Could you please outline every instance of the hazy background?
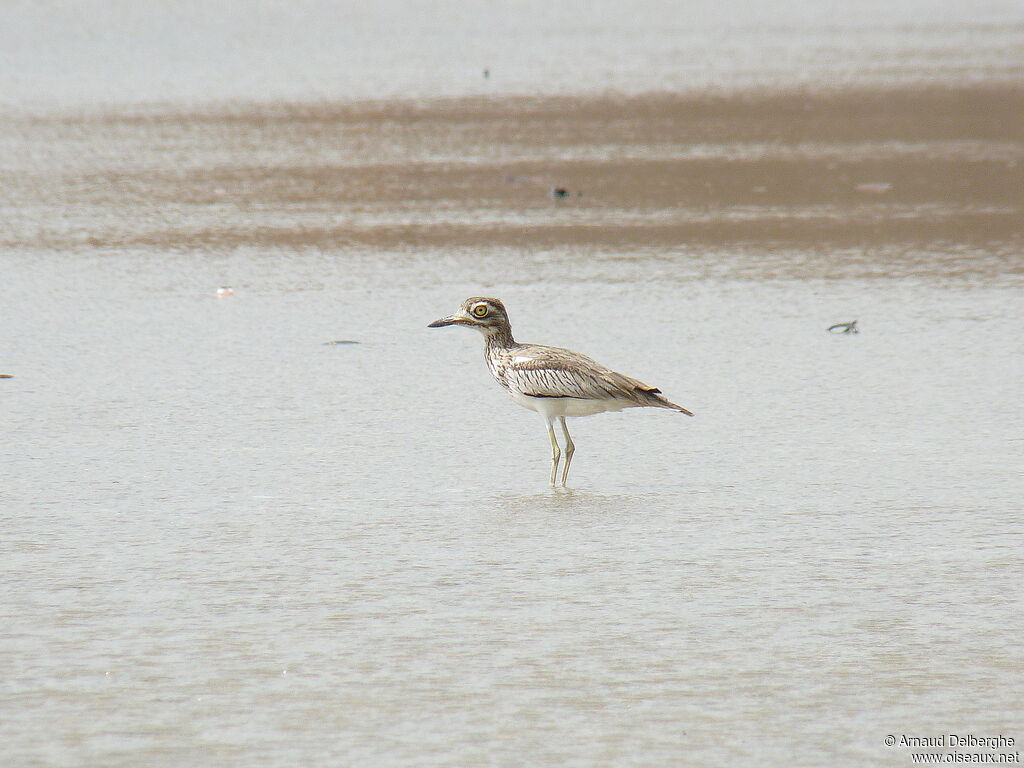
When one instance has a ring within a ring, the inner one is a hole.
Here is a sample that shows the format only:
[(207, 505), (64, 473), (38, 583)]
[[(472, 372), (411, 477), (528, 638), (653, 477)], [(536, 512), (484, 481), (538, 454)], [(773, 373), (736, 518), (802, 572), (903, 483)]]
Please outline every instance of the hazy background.
[[(758, 86), (997, 80), (1019, 82), (1024, 33), (1024, 12), (1015, 0), (983, 0), (967, 3), (932, 0), (837, 2), (641, 1), (630, 5), (604, 0), (577, 3), (518, 0), (482, 4), (385, 0), (374, 4), (312, 0), (209, 3), (195, 1), (142, 3), (86, 0), (79, 2), (10, 3), (0, 33), (0, 98), (9, 107), (235, 100), (433, 97), (484, 93), (515, 94), (670, 91)], [(482, 69), (489, 68), (492, 76), (484, 83)]]

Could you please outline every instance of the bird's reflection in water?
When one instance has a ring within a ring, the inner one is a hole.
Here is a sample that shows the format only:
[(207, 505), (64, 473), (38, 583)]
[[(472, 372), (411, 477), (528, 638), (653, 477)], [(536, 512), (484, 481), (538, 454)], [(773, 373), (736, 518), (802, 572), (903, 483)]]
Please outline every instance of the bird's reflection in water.
[(636, 494), (602, 493), (579, 489), (557, 487), (540, 491), (530, 491), (521, 493), (505, 492), (495, 498), (493, 506), (500, 514), (515, 517), (545, 516), (549, 515), (600, 518), (610, 515), (620, 516), (640, 513), (658, 506), (659, 494), (647, 492), (640, 492)]

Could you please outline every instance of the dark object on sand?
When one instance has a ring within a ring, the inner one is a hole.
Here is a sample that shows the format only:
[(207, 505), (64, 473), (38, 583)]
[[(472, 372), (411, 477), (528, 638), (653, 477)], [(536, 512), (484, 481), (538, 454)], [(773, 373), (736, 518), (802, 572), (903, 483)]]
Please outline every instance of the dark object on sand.
[(830, 326), (827, 330), (832, 333), (856, 334), (859, 333), (856, 319), (855, 321), (844, 323), (840, 323)]
[(9, 374), (0, 374), (0, 379), (9, 379), (13, 378), (13, 375)]
[(355, 340), (335, 340), (333, 341), (324, 342), (323, 345), (354, 345), (362, 343)]
[(557, 187), (552, 188), (551, 193), (552, 197), (556, 199), (561, 199), (565, 198), (569, 196), (569, 190), (563, 187), (559, 187), (555, 186)]

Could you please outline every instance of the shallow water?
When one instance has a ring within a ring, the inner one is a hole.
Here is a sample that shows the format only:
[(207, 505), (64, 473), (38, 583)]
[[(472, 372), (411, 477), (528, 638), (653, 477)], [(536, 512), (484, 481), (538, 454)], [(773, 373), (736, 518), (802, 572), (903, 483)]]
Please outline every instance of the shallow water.
[(1024, 11), (1017, 0), (919, 0), (804, 3), (797, 0), (690, 0), (641, 0), (627, 5), (611, 0), (591, 0), (587, 4), (533, 0), (495, 1), (481, 7), (453, 0), (426, 3), (390, 0), (369, 4), (350, 0), (228, 1), (215, 4), (193, 0), (128, 4), (114, 0), (81, 0), (75, 3), (18, 4), (0, 26), (0, 107), (37, 107), (253, 100), (367, 98), (434, 98), (441, 96), (663, 91), (895, 83), (1019, 81), (1024, 47)]
[[(172, 765), (213, 759), (223, 764), (692, 764), (859, 765), (904, 759), (881, 745), (885, 734), (953, 729), (1014, 734), (1022, 706), (1020, 676), (1021, 354), (1013, 329), (1024, 319), (1020, 277), (731, 280), (674, 275), (652, 256), (585, 269), (600, 254), (564, 252), (531, 261), (516, 253), (386, 253), (367, 271), (361, 253), (340, 252), (198, 257), (175, 254), (49, 254), (44, 279), (35, 256), (7, 259), (4, 383), (4, 600), (0, 650), (8, 669), (1, 733), (12, 764)], [(487, 377), (475, 333), (424, 326), (480, 289), (505, 298), (520, 338), (572, 346), (658, 385), (698, 416), (637, 410), (576, 420), (572, 489), (547, 489), (548, 447), (542, 421), (511, 403)], [(825, 326), (856, 317), (861, 335), (831, 336)], [(228, 299), (212, 295), (221, 282), (236, 287)]]

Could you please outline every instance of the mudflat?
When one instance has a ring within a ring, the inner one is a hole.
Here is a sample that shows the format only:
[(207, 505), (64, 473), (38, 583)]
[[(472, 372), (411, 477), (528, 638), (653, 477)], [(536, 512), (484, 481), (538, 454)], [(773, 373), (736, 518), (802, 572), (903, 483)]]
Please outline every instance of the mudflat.
[(5, 119), (6, 143), (18, 150), (4, 181), (15, 203), (2, 239), (9, 246), (159, 247), (480, 245), (556, 247), (563, 244), (627, 247), (759, 243), (813, 247), (945, 243), (971, 247), (1020, 243), (1024, 228), (1024, 86), (985, 84), (974, 86), (676, 94), (658, 93), (636, 96), (462, 98), (420, 101), (237, 104), (186, 111), (169, 107)]

